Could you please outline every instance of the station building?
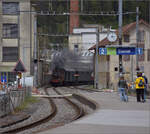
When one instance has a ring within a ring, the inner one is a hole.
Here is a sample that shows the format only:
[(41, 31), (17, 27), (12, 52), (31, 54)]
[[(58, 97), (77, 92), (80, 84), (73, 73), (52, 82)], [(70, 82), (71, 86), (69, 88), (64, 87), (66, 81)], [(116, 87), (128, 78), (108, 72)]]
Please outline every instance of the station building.
[[(101, 88), (112, 88), (116, 90), (117, 88), (117, 84), (119, 76), (119, 56), (117, 55), (98, 55), (98, 80), (99, 78), (98, 87)], [(138, 43), (138, 47), (143, 48), (144, 51), (142, 55), (138, 55), (138, 63), (140, 71), (144, 72), (148, 79), (149, 81), (150, 79), (150, 70), (149, 72), (150, 64), (150, 24), (149, 24), (143, 20), (140, 20), (139, 23), (139, 32)], [(131, 82), (135, 80), (136, 74), (136, 55), (123, 55), (123, 72), (128, 82)], [(122, 33), (123, 31), (122, 40), (122, 45), (125, 46), (132, 46), (132, 45), (137, 47), (136, 38), (136, 22), (133, 22), (122, 27)], [(114, 42), (113, 43), (108, 41), (107, 37), (105, 38), (99, 42), (99, 48), (114, 45), (119, 45), (119, 41), (118, 39)], [(88, 49), (90, 50), (95, 50), (96, 46), (95, 45)], [(117, 36), (118, 35), (118, 31), (116, 31)], [(94, 57), (94, 61), (95, 63), (95, 59)]]
[(13, 70), (19, 59), (20, 60), (21, 60), (25, 67), (26, 71), (23, 75), (27, 76), (31, 75), (33, 71), (33, 56), (34, 32), (33, 28), (35, 16), (29, 12), (32, 10), (34, 10), (31, 4), (30, 0), (22, 0), (24, 1), (16, 0), (0, 0), (0, 79), (5, 78), (7, 82), (12, 82), (16, 80), (16, 74)]
[(94, 51), (89, 51), (88, 49), (93, 46), (96, 42), (97, 38), (97, 27), (99, 30), (99, 41), (100, 41), (107, 37), (107, 34), (109, 30), (111, 31), (115, 31), (115, 30), (110, 28), (108, 29), (109, 28), (104, 28), (104, 26), (103, 25), (93, 24), (83, 24), (83, 27), (74, 27), (71, 34), (70, 33), (68, 42), (69, 46), (69, 49), (74, 52), (80, 54), (80, 58), (82, 59), (82, 62), (90, 62), (91, 58), (93, 60)]

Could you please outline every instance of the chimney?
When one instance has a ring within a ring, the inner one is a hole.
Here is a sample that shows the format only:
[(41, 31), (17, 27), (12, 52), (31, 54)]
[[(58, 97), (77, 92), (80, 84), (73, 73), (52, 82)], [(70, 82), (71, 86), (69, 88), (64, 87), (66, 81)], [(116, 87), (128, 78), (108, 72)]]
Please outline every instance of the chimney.
[(79, 27), (79, 15), (77, 15), (77, 14), (79, 10), (79, 1), (77, 0), (70, 0), (70, 13), (72, 13), (70, 16), (70, 34), (74, 33), (73, 32), (73, 28), (75, 27)]

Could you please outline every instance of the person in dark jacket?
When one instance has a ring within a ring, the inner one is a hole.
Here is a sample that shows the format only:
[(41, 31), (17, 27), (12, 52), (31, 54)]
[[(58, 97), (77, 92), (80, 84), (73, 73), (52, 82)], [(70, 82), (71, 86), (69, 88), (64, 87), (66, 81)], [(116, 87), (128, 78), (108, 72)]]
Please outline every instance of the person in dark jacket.
[(146, 95), (148, 84), (148, 80), (144, 73), (142, 73), (142, 77), (143, 77), (145, 82), (144, 89), (144, 103), (146, 100)]
[(128, 89), (127, 83), (125, 79), (124, 80), (124, 76), (120, 76), (118, 84), (118, 89), (120, 96), (120, 100), (123, 101), (127, 102), (128, 101), (128, 97), (126, 93), (126, 89)]

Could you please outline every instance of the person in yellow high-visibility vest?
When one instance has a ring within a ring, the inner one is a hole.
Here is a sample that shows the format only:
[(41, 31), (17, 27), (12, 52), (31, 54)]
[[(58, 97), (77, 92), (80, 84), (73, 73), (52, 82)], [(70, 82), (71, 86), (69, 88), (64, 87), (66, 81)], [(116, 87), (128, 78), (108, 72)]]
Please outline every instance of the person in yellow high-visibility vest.
[[(145, 81), (143, 77), (142, 78), (142, 74), (143, 73), (139, 72), (137, 73), (137, 77), (135, 81), (136, 94), (137, 98), (137, 102), (144, 102), (144, 89)], [(142, 101), (141, 99), (142, 97)]]

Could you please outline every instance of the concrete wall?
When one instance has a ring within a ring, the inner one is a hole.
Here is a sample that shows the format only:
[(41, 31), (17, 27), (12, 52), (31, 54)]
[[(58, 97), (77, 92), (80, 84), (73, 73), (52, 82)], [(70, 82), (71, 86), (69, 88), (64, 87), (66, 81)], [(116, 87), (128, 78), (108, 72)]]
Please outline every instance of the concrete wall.
[(98, 64), (99, 62), (98, 67), (98, 77), (99, 75), (98, 82), (99, 80), (98, 84), (98, 88), (101, 88), (99, 89), (104, 88), (108, 88), (109, 84), (109, 65), (108, 56), (104, 56), (100, 55), (102, 56), (98, 56)]
[[(30, 51), (31, 43), (30, 37), (31, 39), (31, 35), (30, 26), (31, 28), (30, 14), (25, 12), (21, 12), (20, 15), (20, 20), (19, 18), (20, 22), (20, 45), (19, 43), (20, 47), (20, 57), (24, 64), (27, 71), (26, 75), (29, 75), (30, 73), (30, 65), (31, 55)], [(23, 1), (25, 2), (20, 2), (20, 9), (23, 11), (30, 11), (30, 3), (28, 0), (27, 2)]]
[(79, 48), (79, 52), (81, 50), (82, 46), (81, 41), (82, 43), (82, 39), (80, 34), (76, 35), (70, 35), (69, 38), (69, 48), (70, 50), (74, 50), (74, 45), (77, 44), (78, 44)]

